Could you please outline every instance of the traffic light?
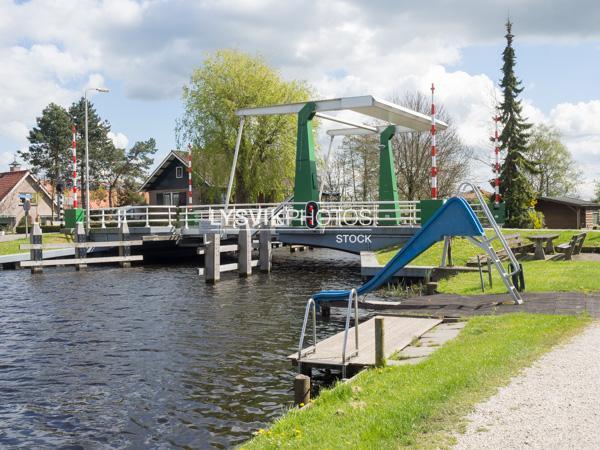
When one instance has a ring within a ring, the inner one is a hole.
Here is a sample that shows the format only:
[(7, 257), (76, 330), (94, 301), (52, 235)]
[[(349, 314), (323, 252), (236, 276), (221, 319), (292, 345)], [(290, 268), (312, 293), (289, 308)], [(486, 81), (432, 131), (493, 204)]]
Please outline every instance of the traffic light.
[(318, 226), (318, 212), (319, 208), (317, 203), (313, 201), (309, 201), (306, 205), (305, 212), (306, 224), (308, 228), (314, 228)]

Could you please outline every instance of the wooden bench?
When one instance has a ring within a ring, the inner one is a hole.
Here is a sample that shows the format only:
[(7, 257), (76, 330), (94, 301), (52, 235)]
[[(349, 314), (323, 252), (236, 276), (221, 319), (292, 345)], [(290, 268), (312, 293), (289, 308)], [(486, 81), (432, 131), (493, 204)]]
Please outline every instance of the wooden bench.
[(573, 235), (568, 243), (561, 244), (556, 246), (556, 250), (564, 254), (564, 260), (571, 260), (573, 255), (580, 254), (586, 237), (588, 233), (581, 233), (579, 234)]
[[(525, 242), (519, 234), (514, 234), (512, 235), (508, 235), (504, 237), (510, 249), (516, 254), (522, 254), (532, 252), (534, 249), (534, 244)], [(481, 264), (487, 264), (487, 260), (488, 256), (484, 254), (479, 256), (479, 262), (477, 256), (470, 258), (467, 263), (468, 266), (477, 266), (480, 261)], [(503, 248), (496, 251), (497, 254), (500, 260), (505, 260), (509, 257), (507, 253)]]

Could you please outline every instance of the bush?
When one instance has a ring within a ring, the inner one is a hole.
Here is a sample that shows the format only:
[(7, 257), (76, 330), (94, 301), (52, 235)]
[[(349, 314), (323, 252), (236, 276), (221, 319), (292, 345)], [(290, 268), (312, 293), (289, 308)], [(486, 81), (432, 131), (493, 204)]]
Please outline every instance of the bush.
[[(60, 225), (44, 225), (46, 226), (41, 226), (42, 232), (45, 233), (55, 232), (59, 232), (64, 228)], [(26, 228), (24, 225), (20, 225), (16, 227), (15, 232), (18, 234), (22, 234), (26, 232)], [(32, 227), (31, 223), (28, 228), (30, 232), (32, 228)]]
[(540, 229), (544, 227), (544, 216), (542, 212), (537, 211), (532, 208), (531, 207), (528, 211), (529, 218), (531, 223), (531, 228), (536, 229)]

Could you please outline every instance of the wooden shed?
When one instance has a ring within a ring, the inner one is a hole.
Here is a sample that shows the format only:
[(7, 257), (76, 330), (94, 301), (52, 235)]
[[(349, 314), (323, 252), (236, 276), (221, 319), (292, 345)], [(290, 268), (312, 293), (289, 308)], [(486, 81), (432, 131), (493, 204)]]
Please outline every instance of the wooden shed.
[(574, 229), (593, 228), (599, 225), (599, 216), (600, 205), (599, 203), (568, 197), (540, 197), (537, 202), (535, 209), (543, 213), (546, 227), (553, 229)]

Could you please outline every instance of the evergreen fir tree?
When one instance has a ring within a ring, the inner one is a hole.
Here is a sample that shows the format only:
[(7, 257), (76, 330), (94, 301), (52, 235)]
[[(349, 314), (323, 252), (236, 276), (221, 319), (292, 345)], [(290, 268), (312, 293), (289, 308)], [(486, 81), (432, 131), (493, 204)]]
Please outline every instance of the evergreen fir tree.
[(506, 156), (501, 169), (501, 180), (500, 193), (506, 205), (506, 226), (520, 228), (530, 227), (532, 223), (529, 210), (535, 204), (535, 193), (525, 173), (536, 173), (535, 163), (527, 159), (529, 131), (531, 125), (522, 116), (522, 106), (518, 96), (523, 90), (521, 81), (517, 79), (514, 70), (516, 61), (515, 52), (512, 44), (514, 36), (512, 32), (512, 23), (507, 19), (506, 26), (507, 34), (505, 35), (507, 44), (503, 52), (503, 77), (500, 84), (504, 98), (500, 106), (503, 128), (500, 138), (502, 150), (506, 150)]

